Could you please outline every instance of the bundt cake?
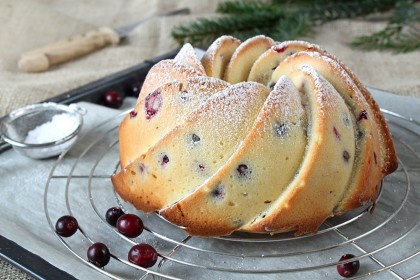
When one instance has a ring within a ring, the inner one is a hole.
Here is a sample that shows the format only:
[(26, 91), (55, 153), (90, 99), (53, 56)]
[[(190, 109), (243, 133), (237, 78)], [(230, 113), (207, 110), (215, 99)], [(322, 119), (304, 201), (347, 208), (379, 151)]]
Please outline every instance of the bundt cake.
[(364, 86), (342, 62), (316, 45), (300, 41), (275, 42), (266, 36), (257, 36), (242, 42), (230, 36), (222, 36), (211, 45), (200, 60), (190, 44), (186, 44), (174, 59), (159, 62), (148, 73), (135, 107), (123, 120), (119, 129), (120, 159), (121, 169), (111, 179), (116, 192), (125, 200), (144, 212), (156, 211), (170, 222), (182, 227), (191, 235), (206, 236), (228, 235), (235, 231), (271, 234), (295, 230), (297, 235), (315, 232), (327, 218), (375, 202), (381, 180), (397, 168), (397, 159), (390, 132), (377, 104)]

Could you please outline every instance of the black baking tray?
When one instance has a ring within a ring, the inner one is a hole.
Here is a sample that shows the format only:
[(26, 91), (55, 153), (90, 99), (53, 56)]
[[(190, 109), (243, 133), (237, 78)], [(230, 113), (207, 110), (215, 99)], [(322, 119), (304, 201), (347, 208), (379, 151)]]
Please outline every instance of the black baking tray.
[(179, 50), (175, 50), (152, 59), (146, 60), (142, 63), (116, 73), (93, 82), (44, 101), (45, 102), (54, 102), (64, 104), (69, 104), (81, 101), (91, 102), (97, 104), (103, 104), (103, 98), (104, 94), (110, 91), (116, 91), (123, 95), (123, 97), (130, 96), (138, 96), (138, 91), (133, 90), (134, 85), (135, 87), (140, 88), (142, 83), (151, 67), (158, 62), (165, 59), (170, 59), (175, 57)]
[[(167, 53), (148, 60), (129, 68), (105, 77), (41, 102), (54, 102), (67, 105), (73, 103), (83, 101), (99, 104), (104, 104), (104, 96), (107, 92), (116, 91), (120, 93), (123, 97), (131, 96), (138, 97), (139, 90), (148, 72), (153, 65), (162, 60), (174, 58), (179, 50), (177, 49)], [(37, 255), (30, 252), (16, 243), (0, 235), (0, 258), (10, 263), (36, 279), (75, 279), (74, 277), (52, 265)], [(0, 145), (0, 153), (10, 148), (10, 144), (4, 143)]]
[[(84, 101), (104, 105), (104, 96), (107, 92), (114, 91), (120, 93), (123, 97), (130, 96), (138, 96), (139, 91), (134, 89), (140, 89), (143, 82), (148, 72), (153, 65), (162, 60), (174, 58), (179, 50), (177, 49), (160, 56), (146, 60), (141, 63), (121, 71), (105, 77), (69, 91), (43, 101), (40, 103), (47, 102), (53, 102), (67, 105), (76, 102)], [(7, 143), (0, 143), (0, 153), (12, 147)], [(0, 122), (1, 122), (4, 117), (1, 117)]]

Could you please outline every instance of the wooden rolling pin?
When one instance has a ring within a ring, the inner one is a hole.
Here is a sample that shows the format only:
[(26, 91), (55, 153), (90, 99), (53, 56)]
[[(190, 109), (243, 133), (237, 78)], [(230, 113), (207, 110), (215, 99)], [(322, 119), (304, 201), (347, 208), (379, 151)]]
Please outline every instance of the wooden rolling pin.
[[(22, 54), (18, 62), (18, 68), (23, 71), (28, 72), (42, 72), (47, 70), (51, 67), (58, 64), (63, 63), (90, 53), (112, 44), (117, 44), (123, 39), (136, 27), (140, 24), (156, 16), (149, 17), (142, 19), (129, 25), (114, 29), (107, 27), (102, 27), (98, 29), (60, 41), (51, 44)], [(157, 16), (170, 16), (191, 13), (187, 7), (180, 9), (164, 13)]]
[(23, 71), (28, 72), (40, 72), (48, 70), (52, 66), (77, 58), (95, 51), (112, 44), (118, 44), (120, 40), (120, 37), (116, 31), (108, 27), (101, 27), (101, 28), (79, 35), (68, 38), (34, 50), (32, 50), (22, 54), (18, 62), (18, 68)]

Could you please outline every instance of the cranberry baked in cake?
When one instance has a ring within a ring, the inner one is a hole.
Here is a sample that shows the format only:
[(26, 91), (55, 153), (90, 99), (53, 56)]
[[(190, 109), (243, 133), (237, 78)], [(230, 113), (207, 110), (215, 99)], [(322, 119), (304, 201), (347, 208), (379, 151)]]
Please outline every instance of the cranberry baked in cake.
[(366, 88), (342, 62), (316, 45), (301, 41), (290, 41), (279, 43), (265, 36), (257, 36), (242, 42), (230, 36), (222, 36), (213, 43), (200, 61), (191, 45), (185, 45), (174, 59), (161, 61), (152, 68), (146, 78), (135, 108), (125, 118), (119, 128), (121, 170), (112, 176), (112, 182), (117, 193), (125, 200), (144, 212), (156, 211), (169, 221), (184, 228), (190, 234), (200, 236), (215, 236), (228, 235), (235, 231), (271, 234), (295, 230), (297, 235), (315, 232), (327, 218), (375, 202), (381, 180), (397, 168), (397, 160), (390, 132), (376, 102)]

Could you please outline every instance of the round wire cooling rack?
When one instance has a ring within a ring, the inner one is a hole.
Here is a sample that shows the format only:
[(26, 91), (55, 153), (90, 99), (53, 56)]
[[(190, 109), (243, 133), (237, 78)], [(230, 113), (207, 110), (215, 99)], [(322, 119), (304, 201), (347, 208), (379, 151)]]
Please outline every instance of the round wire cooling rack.
[[(272, 235), (261, 235), (237, 232), (228, 237), (202, 238), (189, 236), (182, 229), (171, 224), (156, 214), (142, 214), (119, 198), (113, 190), (110, 177), (119, 166), (118, 127), (126, 112), (115, 118), (108, 120), (85, 135), (72, 148), (61, 155), (49, 174), (44, 195), (44, 210), (50, 227), (55, 232), (55, 221), (60, 217), (68, 214), (77, 218), (80, 230), (70, 238), (57, 237), (68, 250), (84, 264), (113, 279), (304, 279), (335, 279), (340, 277), (336, 270), (339, 258), (344, 254), (353, 254), (360, 263), (360, 269), (354, 278), (385, 279), (412, 279), (420, 277), (420, 142), (420, 123), (392, 112), (383, 110), (392, 132), (399, 159), (399, 169), (384, 179), (373, 214), (368, 209), (358, 209), (327, 220), (316, 234), (306, 235), (296, 237), (289, 233)], [(138, 214), (144, 222), (145, 230), (139, 237), (131, 239), (124, 236), (106, 222), (104, 215), (108, 208), (120, 206), (124, 211)], [(136, 243), (149, 243), (159, 252), (158, 264), (147, 269), (132, 264), (127, 259), (128, 250)], [(111, 252), (111, 262), (102, 270), (86, 260), (86, 250), (94, 241), (107, 244)]]

